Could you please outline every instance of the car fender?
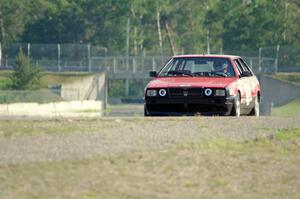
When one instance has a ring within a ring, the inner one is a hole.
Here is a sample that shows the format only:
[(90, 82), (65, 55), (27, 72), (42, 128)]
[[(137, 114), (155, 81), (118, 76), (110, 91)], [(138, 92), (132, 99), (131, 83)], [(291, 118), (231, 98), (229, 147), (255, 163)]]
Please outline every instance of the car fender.
[(253, 84), (251, 96), (254, 98), (255, 97), (259, 94), (257, 93), (261, 93), (259, 92), (261, 91), (259, 82), (256, 77), (253, 77), (251, 84), (252, 83)]

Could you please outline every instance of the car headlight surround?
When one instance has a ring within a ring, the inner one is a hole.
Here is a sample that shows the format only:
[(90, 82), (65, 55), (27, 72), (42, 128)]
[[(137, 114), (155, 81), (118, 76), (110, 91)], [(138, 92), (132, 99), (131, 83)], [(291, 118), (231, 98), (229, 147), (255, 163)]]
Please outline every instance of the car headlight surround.
[(159, 96), (163, 97), (166, 96), (167, 92), (166, 89), (159, 89), (158, 94), (159, 92)]
[(153, 97), (157, 96), (157, 90), (153, 89), (148, 89), (146, 93), (147, 96), (149, 97)]
[(204, 91), (204, 93), (207, 97), (211, 96), (213, 92), (212, 89), (208, 88), (207, 87)]
[(216, 89), (215, 92), (216, 93), (213, 95), (217, 96), (221, 96), (219, 97), (224, 96), (226, 95), (226, 91), (223, 89)]

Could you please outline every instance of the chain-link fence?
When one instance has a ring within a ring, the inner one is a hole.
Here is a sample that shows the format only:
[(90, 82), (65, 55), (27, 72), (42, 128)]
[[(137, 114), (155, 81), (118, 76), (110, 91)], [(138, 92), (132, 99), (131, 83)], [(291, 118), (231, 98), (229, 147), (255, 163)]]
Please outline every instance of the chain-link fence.
[[(109, 56), (108, 48), (86, 44), (35, 44), (14, 43), (10, 44), (0, 45), (0, 69), (12, 69), (15, 65), (15, 59), (21, 48), (24, 53), (30, 57), (32, 63), (41, 67), (48, 71), (54, 71), (58, 72), (69, 71), (86, 71), (90, 72), (99, 71), (114, 73), (144, 73), (153, 70), (159, 70), (164, 63), (171, 57), (169, 56), (161, 56), (159, 52), (155, 55), (151, 55), (151, 56), (144, 54), (140, 56)], [(300, 71), (300, 59), (298, 55), (300, 52), (300, 48), (284, 46), (273, 46), (271, 47), (263, 47), (256, 50), (222, 50), (211, 53), (220, 54), (232, 54), (244, 57), (248, 64), (252, 67), (255, 72), (260, 73), (291, 72)]]
[(296, 47), (286, 46), (281, 46), (277, 46), (260, 48), (260, 56), (263, 57), (274, 58), (275, 62), (274, 66), (275, 72), (300, 72), (300, 58), (299, 56), (300, 52), (300, 48)]
[(169, 58), (168, 57), (154, 56), (145, 56), (135, 57), (132, 56), (128, 57), (103, 57), (91, 58), (91, 70), (94, 71), (102, 71), (114, 73), (146, 73), (153, 70), (158, 70), (162, 67), (164, 63), (166, 63)]
[[(15, 65), (15, 59), (21, 48), (24, 53), (30, 57), (32, 63), (43, 68), (48, 71), (62, 72), (65, 71), (86, 71), (90, 72), (99, 71), (114, 73), (144, 73), (153, 70), (159, 70), (164, 63), (171, 57), (169, 56), (160, 56), (158, 51), (156, 55), (151, 55), (151, 56), (144, 54), (140, 56), (110, 56), (107, 48), (99, 46), (95, 46), (87, 44), (35, 44), (13, 43), (12, 44), (0, 45), (0, 69), (6, 69), (11, 70)], [(285, 72), (300, 71), (300, 58), (297, 57), (300, 52), (300, 48), (281, 46), (274, 46), (272, 47), (263, 47), (256, 50), (222, 50), (211, 53), (218, 54), (230, 54), (242, 56), (253, 69), (256, 73), (272, 73), (280, 71)]]
[(9, 44), (0, 45), (1, 56), (0, 61), (0, 65), (2, 69), (12, 69), (15, 65), (15, 58), (21, 49), (29, 58), (30, 56), (31, 63), (39, 66), (49, 71), (88, 71), (91, 66), (90, 60), (94, 57), (107, 57), (107, 48), (102, 47), (98, 46), (93, 46), (89, 44), (34, 44), (14, 43)]
[(156, 56), (108, 56), (108, 48), (86, 44), (32, 44), (14, 43), (12, 44), (0, 45), (0, 69), (5, 70), (11, 70), (15, 65), (15, 58), (21, 49), (30, 59), (32, 64), (39, 66), (48, 71), (62, 72), (67, 71), (78, 71), (93, 72), (98, 71), (118, 73), (142, 73), (151, 70), (158, 70), (166, 61), (170, 57)]

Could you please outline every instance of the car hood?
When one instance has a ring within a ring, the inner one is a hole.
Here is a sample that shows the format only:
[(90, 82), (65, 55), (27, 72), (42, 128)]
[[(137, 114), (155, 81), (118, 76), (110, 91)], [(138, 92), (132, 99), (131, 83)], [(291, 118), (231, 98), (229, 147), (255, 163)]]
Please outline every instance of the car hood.
[(224, 88), (228, 85), (234, 81), (238, 79), (239, 78), (234, 78), (214, 77), (158, 77), (149, 82), (149, 83), (146, 88), (159, 88), (180, 87), (201, 87), (220, 88)]

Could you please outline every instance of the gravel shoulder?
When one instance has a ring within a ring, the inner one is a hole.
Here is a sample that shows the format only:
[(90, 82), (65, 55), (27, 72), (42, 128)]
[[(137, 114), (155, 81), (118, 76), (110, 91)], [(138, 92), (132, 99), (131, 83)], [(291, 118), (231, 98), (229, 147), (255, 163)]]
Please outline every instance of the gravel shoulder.
[(11, 120), (4, 119), (0, 121), (0, 165), (30, 162), (65, 160), (86, 158), (101, 154), (116, 154), (125, 152), (145, 150), (156, 150), (165, 149), (176, 144), (190, 141), (201, 143), (216, 137), (241, 142), (239, 141), (251, 140), (272, 135), (283, 129), (291, 129), (300, 128), (300, 118), (262, 117), (258, 118), (248, 117), (235, 118), (225, 117), (176, 117), (150, 118), (134, 117), (132, 118), (105, 118), (83, 119), (55, 119), (51, 120), (35, 119), (31, 120), (27, 119)]

